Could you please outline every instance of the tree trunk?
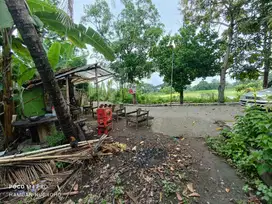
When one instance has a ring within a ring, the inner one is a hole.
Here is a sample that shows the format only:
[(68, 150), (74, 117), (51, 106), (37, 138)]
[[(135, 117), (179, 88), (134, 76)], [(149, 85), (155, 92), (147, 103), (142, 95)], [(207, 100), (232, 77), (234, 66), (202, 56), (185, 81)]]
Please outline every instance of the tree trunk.
[(226, 78), (226, 74), (227, 70), (229, 67), (229, 59), (231, 51), (231, 47), (233, 39), (233, 34), (234, 24), (233, 20), (232, 20), (229, 27), (228, 34), (228, 43), (226, 51), (224, 58), (223, 65), (221, 68), (220, 80), (220, 84), (218, 88), (218, 102), (220, 103), (224, 103), (225, 99), (224, 91), (225, 91)]
[(45, 89), (50, 96), (56, 112), (62, 130), (66, 137), (74, 136), (77, 137), (76, 130), (70, 115), (68, 111), (68, 108), (55, 77), (54, 73), (49, 62), (41, 41), (34, 26), (28, 11), (25, 4), (25, 0), (6, 0), (6, 3), (14, 21), (23, 39), (25, 44), (28, 48), (39, 73)]
[(12, 81), (12, 72), (11, 61), (12, 57), (11, 48), (11, 40), (10, 29), (3, 29), (3, 48), (2, 52), (3, 60), (2, 64), (3, 84), (3, 92), (4, 112), (4, 142), (5, 146), (7, 146), (9, 142), (13, 141), (12, 129), (11, 120), (12, 122), (13, 109), (12, 88), (13, 88)]
[(123, 104), (124, 102), (124, 85), (125, 84), (121, 83), (121, 98)]
[(184, 90), (183, 89), (179, 92), (180, 94), (180, 104), (183, 104), (184, 102)]
[(133, 103), (134, 105), (137, 104), (137, 100), (136, 93), (134, 93), (133, 96)]
[(269, 25), (265, 25), (264, 32), (264, 42), (263, 46), (264, 58), (264, 72), (263, 83), (263, 87), (264, 89), (268, 88), (269, 81), (268, 83), (268, 81), (270, 68), (271, 62), (270, 64), (271, 48), (271, 34), (268, 30), (267, 32), (267, 26)]

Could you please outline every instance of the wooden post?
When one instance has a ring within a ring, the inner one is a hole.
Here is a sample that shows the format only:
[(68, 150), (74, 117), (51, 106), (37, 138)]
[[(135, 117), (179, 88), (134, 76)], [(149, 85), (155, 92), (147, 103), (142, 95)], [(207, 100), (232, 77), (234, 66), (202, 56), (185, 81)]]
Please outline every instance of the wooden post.
[(69, 107), (70, 103), (69, 88), (69, 77), (70, 76), (66, 77), (66, 100), (68, 108), (68, 112), (70, 112), (70, 105)]
[(3, 40), (2, 57), (3, 57), (2, 61), (2, 65), (3, 85), (3, 91), (4, 111), (4, 141), (0, 141), (5, 143), (5, 147), (7, 147), (9, 143), (13, 141), (12, 126), (11, 121), (12, 123), (13, 108), (14, 110), (13, 104), (14, 106), (12, 95), (13, 91), (12, 78), (12, 69), (11, 62), (12, 58), (11, 45), (11, 34), (10, 29), (7, 28), (3, 30)]
[(96, 85), (96, 89), (97, 103), (97, 107), (99, 107), (99, 102), (98, 89), (98, 76), (97, 67), (95, 67), (95, 73)]

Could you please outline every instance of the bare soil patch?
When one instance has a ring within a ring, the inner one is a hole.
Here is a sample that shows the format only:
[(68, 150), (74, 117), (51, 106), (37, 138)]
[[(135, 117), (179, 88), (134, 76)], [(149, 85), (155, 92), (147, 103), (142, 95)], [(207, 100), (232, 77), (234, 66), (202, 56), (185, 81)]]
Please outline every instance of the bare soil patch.
[(212, 154), (206, 147), (203, 139), (199, 138), (194, 138), (172, 137), (155, 133), (148, 127), (142, 126), (137, 130), (133, 127), (126, 127), (123, 119), (117, 124), (115, 124), (114, 131), (110, 134), (116, 142), (125, 143), (127, 146), (127, 150), (112, 156), (102, 158), (84, 169), (79, 186), (80, 190), (80, 194), (70, 198), (75, 201), (83, 203), (203, 203), (218, 204), (237, 203), (248, 200), (242, 189), (244, 183), (236, 174), (234, 170), (220, 158)]

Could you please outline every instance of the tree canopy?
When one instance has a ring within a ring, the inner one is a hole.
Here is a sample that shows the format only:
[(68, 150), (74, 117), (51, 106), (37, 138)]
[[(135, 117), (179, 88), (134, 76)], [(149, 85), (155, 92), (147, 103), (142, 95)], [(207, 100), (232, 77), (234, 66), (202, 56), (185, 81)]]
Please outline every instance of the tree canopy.
[[(170, 84), (171, 82), (172, 57), (172, 52), (174, 52), (173, 75), (173, 87), (176, 91), (180, 93), (180, 102), (183, 103), (183, 91), (187, 85), (190, 85), (196, 78), (201, 77), (213, 76), (219, 73), (220, 67), (219, 55), (220, 53), (220, 44), (215, 33), (208, 30), (204, 29), (199, 32), (196, 31), (196, 27), (191, 25), (186, 25), (180, 29), (179, 34), (172, 37), (170, 36), (165, 36), (160, 42), (153, 50), (151, 55), (161, 75), (164, 76), (164, 81)], [(176, 45), (176, 48), (170, 47), (168, 45), (170, 41), (174, 41)]]
[[(149, 55), (151, 49), (157, 42), (163, 32), (163, 26), (159, 20), (159, 15), (158, 11), (151, 0), (125, 0), (121, 1), (124, 7), (116, 18), (113, 16), (106, 1), (104, 0), (97, 0), (94, 4), (85, 6), (85, 14), (82, 20), (85, 23), (90, 23), (100, 30), (100, 34), (103, 36), (111, 36), (111, 41), (114, 52), (117, 58), (109, 67), (116, 72), (121, 83), (134, 83), (134, 82), (150, 75), (152, 71), (154, 71)], [(101, 8), (103, 7), (102, 11), (98, 12)]]

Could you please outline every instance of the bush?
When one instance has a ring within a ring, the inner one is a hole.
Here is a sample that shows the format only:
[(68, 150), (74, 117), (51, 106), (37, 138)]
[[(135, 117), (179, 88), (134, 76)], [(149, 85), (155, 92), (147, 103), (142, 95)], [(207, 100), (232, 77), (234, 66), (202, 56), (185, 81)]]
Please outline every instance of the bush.
[(50, 147), (57, 146), (63, 144), (64, 144), (66, 138), (65, 137), (63, 133), (59, 131), (58, 131), (54, 128), (52, 131), (51, 135), (47, 136), (46, 139), (47, 142)]
[(235, 90), (239, 93), (243, 93), (241, 94), (249, 92), (257, 91), (262, 89), (262, 86), (261, 81), (254, 81), (256, 82), (252, 82), (245, 84), (240, 84), (236, 86), (235, 85)]
[(271, 174), (272, 172), (272, 113), (264, 111), (257, 107), (253, 107), (246, 110), (246, 114), (243, 116), (238, 116), (237, 121), (232, 131), (225, 131), (223, 136), (215, 138), (208, 138), (207, 142), (210, 147), (215, 150), (220, 154), (226, 157), (243, 172), (251, 179), (255, 179), (253, 183), (257, 187), (258, 193), (262, 195), (262, 199), (268, 201), (272, 202), (272, 188), (269, 188), (261, 182), (258, 181), (259, 177), (266, 173)]

